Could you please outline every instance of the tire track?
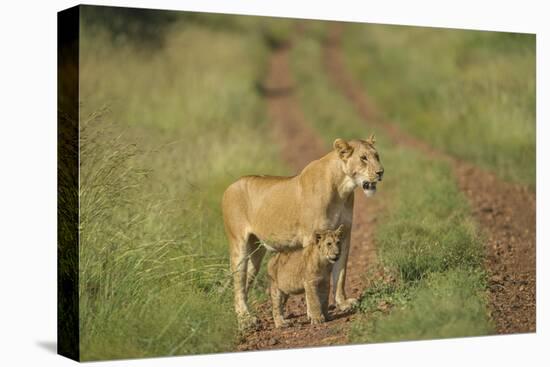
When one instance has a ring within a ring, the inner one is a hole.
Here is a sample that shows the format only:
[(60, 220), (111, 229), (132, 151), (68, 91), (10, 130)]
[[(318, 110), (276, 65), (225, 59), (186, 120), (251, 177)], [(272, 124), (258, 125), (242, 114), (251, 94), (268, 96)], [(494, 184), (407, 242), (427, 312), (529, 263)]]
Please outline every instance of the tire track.
[(451, 156), (404, 132), (395, 124), (384, 119), (382, 114), (373, 105), (361, 86), (346, 69), (341, 48), (342, 24), (332, 22), (324, 48), (325, 68), (330, 80), (351, 102), (360, 116), (372, 126), (384, 131), (395, 144), (407, 146), (421, 151), (433, 158), (447, 161), (452, 165), (458, 185), (469, 201), (473, 214), (485, 234), (485, 263), (489, 276), (489, 297), (491, 313), (497, 333), (511, 333), (532, 332), (536, 331), (536, 194), (525, 187), (505, 182), (486, 170)]
[[(289, 64), (290, 45), (285, 45), (273, 51), (269, 61), (269, 68), (262, 89), (266, 98), (267, 108), (274, 139), (281, 148), (283, 158), (297, 173), (311, 161), (319, 158), (328, 152), (319, 136), (307, 121), (293, 92), (294, 86)], [(256, 306), (257, 315), (260, 321), (258, 329), (244, 334), (237, 350), (261, 350), (347, 344), (350, 321), (356, 316), (350, 313), (343, 313), (332, 307), (329, 313), (332, 320), (319, 325), (310, 325), (307, 319), (304, 296), (292, 296), (286, 305), (286, 313), (291, 323), (291, 327), (275, 330), (272, 318), (270, 301)], [(372, 234), (376, 219), (375, 213), (379, 210), (380, 202), (376, 199), (367, 199), (363, 194), (358, 192), (355, 198), (351, 244), (346, 283), (346, 295), (359, 298), (366, 285), (365, 275), (368, 269), (372, 269), (376, 261), (376, 253)]]

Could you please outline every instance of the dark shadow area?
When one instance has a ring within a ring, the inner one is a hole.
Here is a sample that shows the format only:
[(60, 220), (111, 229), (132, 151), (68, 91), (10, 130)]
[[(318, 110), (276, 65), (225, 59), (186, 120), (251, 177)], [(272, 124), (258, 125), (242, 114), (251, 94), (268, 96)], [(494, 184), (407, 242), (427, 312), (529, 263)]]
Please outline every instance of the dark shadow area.
[(78, 100), (79, 86), (79, 31), (80, 7), (74, 7), (58, 13), (58, 88), (57, 95), (58, 99), (57, 186), (57, 220), (58, 224), (57, 233), (58, 240), (57, 259), (58, 263), (57, 276), (57, 331), (59, 347), (59, 354), (75, 360), (79, 359), (79, 305), (78, 290), (79, 276), (78, 272), (79, 266), (79, 236), (78, 232), (79, 220), (79, 198), (78, 194), (79, 166), (78, 116), (79, 110)]
[(183, 26), (194, 25), (226, 32), (248, 32), (249, 28), (240, 21), (244, 16), (219, 14), (214, 14), (185, 11), (177, 11), (135, 8), (103, 6), (81, 5), (81, 20), (87, 32), (106, 31), (114, 44), (133, 44), (139, 47), (162, 47), (167, 30), (176, 22)]
[(271, 98), (284, 97), (289, 95), (293, 93), (295, 88), (294, 86), (272, 87), (265, 85), (263, 81), (258, 81), (255, 86), (257, 91), (259, 95), (265, 98)]
[(291, 41), (288, 39), (282, 37), (266, 29), (262, 29), (262, 35), (267, 46), (272, 50), (276, 50), (287, 49), (291, 47)]
[(149, 46), (162, 46), (163, 36), (167, 27), (178, 18), (178, 12), (170, 11), (146, 9), (100, 6), (91, 6), (85, 5), (81, 6), (82, 14), (81, 20), (86, 27), (92, 31), (98, 30), (102, 29), (108, 31), (114, 43), (121, 43), (132, 42), (141, 45), (146, 44)]
[(356, 309), (352, 309), (345, 311), (340, 311), (335, 309), (330, 312), (329, 315), (328, 321), (333, 321), (347, 317), (357, 312), (357, 310)]

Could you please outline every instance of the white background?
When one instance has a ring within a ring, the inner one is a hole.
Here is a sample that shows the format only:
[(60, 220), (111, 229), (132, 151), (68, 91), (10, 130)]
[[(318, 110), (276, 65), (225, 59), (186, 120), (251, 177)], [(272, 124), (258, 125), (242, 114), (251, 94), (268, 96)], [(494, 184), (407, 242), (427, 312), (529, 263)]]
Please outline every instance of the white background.
[[(0, 89), (0, 247), (0, 366), (31, 365), (70, 365), (75, 363), (55, 354), (56, 326), (56, 12), (76, 4), (76, 2), (55, 0), (31, 3), (27, 1), (4, 2), (0, 14)], [(240, 353), (97, 363), (106, 366), (193, 366), (311, 364), (311, 360), (324, 365), (358, 364), (373, 366), (411, 365), (439, 366), (488, 365), (507, 366), (548, 364), (550, 357), (542, 345), (549, 345), (548, 292), (543, 293), (543, 286), (548, 287), (548, 272), (542, 264), (549, 265), (548, 252), (541, 246), (549, 240), (543, 209), (548, 203), (548, 169), (542, 166), (548, 156), (548, 129), (542, 122), (548, 122), (548, 101), (549, 34), (544, 15), (550, 14), (544, 7), (545, 1), (446, 1), (402, 0), (309, 2), (303, 1), (184, 1), (151, 0), (147, 1), (96, 1), (97, 4), (310, 18), (512, 31), (537, 33), (537, 196), (537, 271), (537, 334), (353, 346), (284, 351)]]

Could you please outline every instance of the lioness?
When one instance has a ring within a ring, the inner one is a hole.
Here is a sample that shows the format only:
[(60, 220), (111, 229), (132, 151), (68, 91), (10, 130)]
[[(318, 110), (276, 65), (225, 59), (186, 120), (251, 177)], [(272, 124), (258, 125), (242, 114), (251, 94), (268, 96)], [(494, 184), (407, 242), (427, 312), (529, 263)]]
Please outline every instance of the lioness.
[(343, 231), (343, 224), (336, 230), (326, 230), (316, 231), (313, 236), (313, 243), (299, 250), (278, 253), (270, 259), (268, 266), (268, 274), (271, 281), (270, 290), (272, 302), (272, 310), (275, 326), (279, 328), (288, 325), (288, 321), (284, 319), (284, 307), (288, 298), (289, 294), (300, 294), (305, 292), (308, 317), (313, 325), (324, 322), (328, 316), (328, 296), (330, 284), (330, 275), (333, 265), (338, 259), (340, 255), (341, 243), (340, 238)]
[(381, 180), (384, 171), (374, 144), (374, 135), (366, 140), (350, 140), (336, 139), (333, 144), (333, 150), (323, 157), (308, 164), (298, 175), (290, 177), (256, 176), (246, 176), (239, 179), (228, 187), (224, 193), (222, 201), (222, 207), (225, 230), (229, 241), (231, 268), (234, 280), (235, 309), (242, 327), (247, 327), (256, 322), (255, 318), (251, 317), (247, 304), (247, 291), (258, 272), (265, 250), (261, 243), (271, 243), (273, 248), (278, 251), (290, 248), (298, 248), (308, 243), (314, 230), (344, 226), (342, 240), (342, 253), (333, 270), (333, 284), (335, 284), (335, 300), (338, 307), (345, 311), (357, 303), (356, 299), (346, 297), (344, 289), (352, 219), (355, 188), (361, 187), (368, 198), (376, 193), (376, 183)]

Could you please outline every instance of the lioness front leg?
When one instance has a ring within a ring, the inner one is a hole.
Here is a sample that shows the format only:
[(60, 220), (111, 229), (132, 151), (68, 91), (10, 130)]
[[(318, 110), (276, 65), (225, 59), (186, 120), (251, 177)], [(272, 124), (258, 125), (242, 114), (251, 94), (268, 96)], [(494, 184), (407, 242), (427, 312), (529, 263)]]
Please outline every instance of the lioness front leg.
[(275, 325), (276, 328), (285, 327), (289, 325), (289, 321), (284, 318), (284, 308), (288, 295), (280, 291), (275, 282), (272, 282), (270, 289), (271, 293), (272, 305), (272, 312)]
[(304, 286), (308, 313), (308, 317), (310, 318), (312, 324), (319, 324), (325, 322), (326, 320), (322, 310), (321, 298), (318, 292), (318, 284), (315, 282), (306, 282)]
[(346, 232), (342, 241), (342, 252), (338, 261), (335, 265), (332, 272), (333, 278), (333, 286), (335, 289), (335, 301), (338, 308), (342, 311), (347, 311), (354, 307), (358, 304), (358, 300), (354, 298), (347, 298), (345, 292), (345, 283), (347, 263), (350, 246), (350, 237), (351, 227), (347, 227)]

